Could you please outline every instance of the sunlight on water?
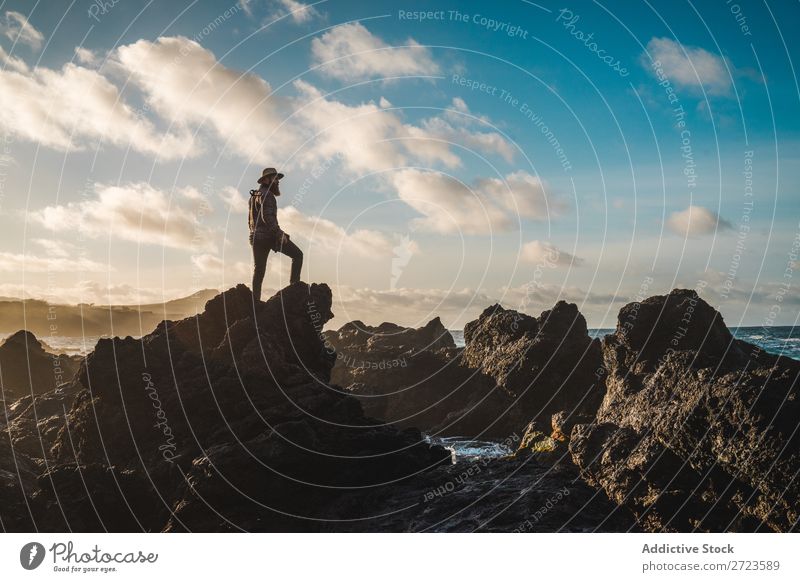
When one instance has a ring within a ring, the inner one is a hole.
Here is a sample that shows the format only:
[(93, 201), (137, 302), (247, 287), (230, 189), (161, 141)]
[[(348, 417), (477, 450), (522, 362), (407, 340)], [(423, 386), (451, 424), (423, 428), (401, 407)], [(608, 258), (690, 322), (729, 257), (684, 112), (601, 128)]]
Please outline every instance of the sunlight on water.
[(489, 441), (470, 439), (462, 437), (432, 437), (426, 436), (425, 438), (430, 444), (439, 445), (451, 451), (452, 457), (454, 463), (489, 458), (498, 458), (513, 453), (512, 449), (500, 442)]

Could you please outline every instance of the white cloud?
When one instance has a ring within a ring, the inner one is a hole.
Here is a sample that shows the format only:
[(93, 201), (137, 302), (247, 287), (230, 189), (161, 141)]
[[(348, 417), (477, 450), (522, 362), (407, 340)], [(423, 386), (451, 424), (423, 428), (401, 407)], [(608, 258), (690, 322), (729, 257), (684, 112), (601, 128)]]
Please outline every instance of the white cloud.
[(89, 237), (107, 236), (140, 244), (159, 245), (170, 248), (215, 251), (214, 233), (201, 223), (201, 212), (180, 205), (176, 199), (172, 200), (164, 193), (145, 183), (134, 183), (124, 186), (95, 185), (97, 199), (47, 207), (31, 214), (31, 218), (54, 231), (80, 232)]
[(83, 257), (75, 259), (64, 256), (48, 256), (44, 257), (28, 254), (20, 254), (4, 252), (0, 252), (0, 271), (14, 273), (26, 272), (51, 273), (98, 272), (107, 272), (113, 269), (108, 265), (96, 262)]
[(226, 186), (219, 193), (220, 198), (232, 213), (247, 214), (249, 206), (247, 198), (234, 187)]
[(306, 216), (293, 206), (278, 209), (278, 217), (281, 228), (291, 236), (308, 241), (316, 250), (326, 250), (336, 253), (353, 253), (359, 256), (370, 258), (392, 256), (394, 246), (390, 239), (379, 232), (367, 229), (360, 229), (348, 232), (330, 220), (319, 217)]
[(98, 60), (97, 56), (94, 52), (89, 49), (79, 46), (75, 48), (75, 56), (78, 62), (88, 65), (93, 65), (97, 64)]
[(202, 254), (200, 255), (195, 255), (190, 258), (192, 262), (201, 272), (205, 273), (222, 271), (224, 267), (224, 261), (215, 255), (209, 254)]
[(535, 240), (524, 244), (521, 251), (521, 256), (522, 260), (539, 265), (550, 267), (559, 267), (563, 266), (570, 267), (580, 266), (584, 262), (583, 259), (565, 252), (550, 243), (543, 241)]
[[(298, 81), (295, 85), (307, 101), (306, 106), (299, 110), (297, 115), (316, 135), (313, 142), (299, 154), (310, 164), (319, 159), (331, 159), (341, 154), (348, 170), (356, 175), (404, 165), (409, 153), (407, 148), (420, 146), (421, 142), (396, 141), (396, 137), (409, 135), (409, 129), (394, 112), (384, 110), (372, 102), (352, 106), (324, 97), (318, 89), (303, 81)], [(439, 155), (439, 159), (447, 163), (458, 162), (448, 150), (444, 155)], [(433, 153), (425, 152), (426, 157), (431, 157)]]
[(0, 24), (0, 29), (5, 36), (13, 41), (25, 44), (36, 50), (40, 49), (44, 40), (43, 34), (30, 24), (26, 16), (18, 12), (12, 11), (7, 11), (5, 15), (4, 22)]
[(651, 60), (660, 62), (664, 75), (677, 86), (696, 90), (703, 88), (711, 95), (724, 95), (729, 93), (731, 86), (731, 77), (723, 58), (702, 48), (686, 46), (668, 38), (653, 38), (649, 41), (647, 48), (647, 53), (642, 56), (643, 66), (653, 71)]
[(205, 193), (192, 186), (186, 186), (184, 187), (175, 189), (176, 194), (188, 200), (198, 203), (198, 207), (202, 207), (204, 213), (208, 213), (214, 209)]
[(21, 59), (8, 54), (1, 45), (0, 48), (0, 61), (6, 68), (23, 74), (29, 71), (27, 64)]
[(393, 47), (374, 35), (363, 25), (357, 22), (339, 25), (311, 42), (313, 64), (321, 66), (320, 71), (328, 76), (345, 81), (351, 81), (363, 79), (411, 75), (435, 75), (440, 71), (439, 67), (433, 60), (429, 51), (410, 38), (400, 47)]
[(319, 15), (315, 8), (297, 0), (278, 0), (279, 4), (289, 13), (292, 20), (298, 24), (307, 22)]
[[(345, 171), (360, 175), (414, 163), (460, 167), (461, 160), (449, 142), (511, 160), (514, 150), (500, 134), (469, 126), (488, 120), (463, 115), (467, 104), (454, 100), (454, 109), (416, 124), (405, 123), (400, 112), (387, 109), (388, 100), (350, 105), (325, 96), (308, 82), (295, 81), (296, 97), (278, 97), (263, 78), (226, 67), (195, 41), (182, 37), (162, 37), (154, 41), (143, 40), (115, 49), (102, 72), (69, 62), (60, 71), (41, 67), (29, 71), (27, 64), (0, 51), (0, 58), (9, 68), (0, 72), (0, 106), (5, 114), (0, 121), (1, 128), (48, 147), (68, 151), (104, 141), (164, 159), (184, 158), (202, 153), (202, 139), (210, 134), (223, 142), (223, 148), (250, 161), (257, 158), (279, 160), (298, 151), (285, 165), (314, 167), (320, 160), (342, 156)], [(122, 100), (120, 91), (106, 74), (123, 75), (125, 83), (142, 91), (146, 106), (138, 110)], [(96, 63), (96, 55), (79, 47), (76, 53), (77, 60)], [(155, 125), (163, 121), (170, 125), (166, 133)]]
[(273, 94), (271, 86), (259, 76), (234, 70), (222, 65), (211, 52), (192, 40), (180, 37), (160, 37), (155, 41), (141, 40), (117, 49), (118, 64), (130, 75), (130, 80), (144, 91), (147, 101), (158, 114), (168, 121), (184, 127), (192, 124), (211, 127), (232, 151), (249, 159), (259, 157), (281, 159), (296, 146), (298, 137), (291, 127), (276, 136), (275, 132), (290, 112), (291, 100)]
[(731, 224), (722, 219), (714, 212), (706, 208), (692, 205), (682, 211), (674, 212), (670, 215), (667, 221), (667, 226), (674, 232), (682, 236), (687, 236), (691, 237), (713, 233), (719, 230), (725, 230), (731, 228)]
[(296, 118), (315, 136), (298, 155), (301, 162), (312, 165), (319, 160), (342, 156), (347, 170), (357, 175), (408, 165), (414, 162), (429, 165), (440, 163), (449, 168), (461, 166), (461, 160), (452, 150), (450, 141), (491, 154), (499, 154), (508, 159), (513, 155), (512, 147), (497, 133), (473, 132), (464, 127), (455, 127), (440, 117), (429, 118), (416, 125), (405, 123), (398, 112), (386, 109), (373, 102), (350, 105), (325, 97), (317, 88), (303, 81), (294, 83), (306, 105), (297, 110)]
[(548, 195), (545, 183), (538, 177), (521, 170), (507, 175), (503, 179), (495, 178), (482, 178), (476, 184), (476, 188), (489, 198), (498, 202), (514, 215), (537, 220), (544, 220), (551, 219), (562, 214), (567, 209), (567, 205), (560, 199), (554, 196)]
[(426, 229), (442, 233), (486, 234), (494, 232), (511, 230), (521, 217), (543, 220), (557, 215), (566, 207), (565, 203), (554, 199), (549, 201), (540, 179), (520, 171), (506, 176), (504, 180), (489, 178), (478, 179), (471, 187), (466, 185), (456, 179), (438, 172), (407, 169), (396, 172), (392, 178), (392, 182), (401, 200), (422, 214), (424, 218), (417, 219), (416, 224)]
[(42, 67), (30, 71), (16, 63), (6, 70), (0, 70), (0, 108), (3, 112), (0, 122), (0, 127), (23, 138), (56, 149), (66, 151), (82, 147), (90, 140), (101, 140), (164, 158), (182, 157), (195, 153), (194, 142), (189, 132), (160, 134), (151, 122), (136, 115), (133, 109), (121, 101), (117, 87), (96, 71), (68, 63), (59, 71)]
[(407, 169), (396, 172), (391, 180), (400, 198), (425, 217), (416, 220), (415, 224), (428, 230), (443, 233), (487, 234), (492, 232), (510, 230), (512, 223), (506, 213), (474, 189), (451, 177), (438, 172)]
[(234, 276), (242, 276), (246, 275), (252, 271), (250, 265), (241, 261), (226, 261), (214, 254), (204, 253), (205, 254), (193, 255), (191, 258), (192, 263), (199, 272), (203, 274), (216, 274), (223, 273), (227, 271)]
[(69, 257), (70, 255), (79, 253), (80, 249), (76, 245), (63, 241), (52, 239), (35, 238), (31, 241), (43, 249), (49, 256), (61, 258)]
[[(499, 133), (493, 132), (470, 131), (467, 127), (455, 125), (443, 117), (434, 117), (423, 120), (419, 128), (412, 128), (410, 132), (412, 136), (420, 136), (423, 140), (423, 144), (430, 148), (435, 147), (442, 151), (449, 151), (450, 144), (437, 141), (442, 140), (459, 145), (468, 150), (477, 150), (489, 154), (496, 154), (501, 156), (508, 162), (513, 161), (515, 151), (511, 144)], [(462, 124), (464, 117), (460, 115)], [(451, 163), (451, 167), (459, 164)]]

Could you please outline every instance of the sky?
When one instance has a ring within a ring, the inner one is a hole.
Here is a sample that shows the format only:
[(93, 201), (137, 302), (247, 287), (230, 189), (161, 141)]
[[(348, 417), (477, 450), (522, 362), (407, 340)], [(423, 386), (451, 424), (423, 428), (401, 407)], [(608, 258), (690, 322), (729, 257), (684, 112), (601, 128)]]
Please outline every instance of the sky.
[[(56, 303), (140, 304), (249, 283), (252, 261), (247, 228), (247, 198), (264, 166), (283, 171), (279, 224), (306, 253), (302, 279), (332, 286), (336, 328), (350, 320), (420, 326), (436, 316), (456, 330), (494, 303), (536, 315), (560, 300), (575, 302), (592, 327), (614, 327), (620, 306), (679, 287), (692, 288), (722, 313), (728, 325), (793, 325), (797, 322), (800, 237), (800, 92), (795, 64), (800, 54), (793, 28), (800, 19), (799, 3), (749, 0), (702, 2), (384, 2), (274, 0), (172, 2), (74, 1), (0, 3), (0, 297), (42, 298)], [(272, 291), (288, 283), (289, 258), (272, 254), (264, 286)]]

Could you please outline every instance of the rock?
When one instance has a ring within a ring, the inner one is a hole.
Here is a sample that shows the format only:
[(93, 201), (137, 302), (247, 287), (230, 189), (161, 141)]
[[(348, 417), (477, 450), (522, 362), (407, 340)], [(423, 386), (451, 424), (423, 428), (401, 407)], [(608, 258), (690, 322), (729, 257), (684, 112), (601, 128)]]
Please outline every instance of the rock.
[[(450, 461), (450, 451), (426, 443), (418, 430), (401, 430), (364, 415), (359, 402), (328, 382), (335, 355), (321, 340), (322, 325), (332, 317), (330, 288), (302, 283), (288, 286), (266, 302), (254, 304), (249, 289), (240, 285), (210, 300), (201, 314), (177, 322), (164, 322), (146, 337), (100, 340), (74, 379), (74, 402), (51, 450), (54, 463), (38, 477), (30, 502), (36, 527), (49, 531), (230, 531), (311, 531), (321, 528), (320, 518), (345, 497), (358, 497), (366, 488), (394, 488), (396, 483)], [(363, 505), (341, 519), (356, 518), (372, 509)]]
[(52, 391), (60, 386), (70, 382), (76, 371), (82, 358), (77, 356), (49, 353), (43, 344), (31, 333), (23, 329), (6, 338), (0, 346), (0, 382), (2, 382), (2, 397), (8, 404), (26, 395), (36, 395)]
[(563, 412), (562, 426), (567, 435), (572, 425), (593, 416), (602, 399), (604, 372), (599, 342), (588, 337), (585, 320), (574, 304), (560, 303), (535, 318), (496, 305), (485, 310), (477, 320), (466, 324), (465, 331), (466, 348), (457, 350), (438, 317), (421, 329), (412, 330), (386, 323), (372, 329), (359, 322), (348, 323), (336, 332), (325, 332), (326, 341), (337, 350), (337, 361), (333, 371), (333, 379), (359, 398), (368, 413), (402, 426), (416, 426), (424, 431), (441, 436), (464, 436), (484, 438), (500, 438), (521, 434), (532, 420), (537, 431), (548, 428), (552, 414)]
[[(366, 490), (360, 500), (346, 499), (349, 503), (357, 502), (384, 509), (371, 519), (350, 523), (330, 522), (325, 531), (388, 532), (502, 532), (515, 533), (538, 532), (612, 532), (641, 531), (635, 519), (626, 508), (617, 506), (604, 493), (586, 484), (579, 478), (577, 470), (570, 462), (540, 462), (538, 457), (526, 456), (521, 458), (501, 459), (480, 459), (470, 462), (462, 462), (418, 475), (392, 490)], [(331, 516), (352, 511), (336, 505), (330, 509)]]
[(29, 497), (38, 490), (37, 477), (40, 469), (36, 462), (24, 453), (13, 448), (7, 431), (3, 428), (0, 432), (0, 529), (5, 532), (24, 531), (33, 531), (33, 525), (30, 518)]
[(455, 349), (455, 344), (451, 334), (442, 324), (440, 318), (436, 317), (423, 327), (415, 329), (402, 327), (392, 323), (385, 322), (376, 327), (366, 325), (362, 322), (357, 320), (346, 324), (337, 331), (328, 331), (324, 333), (325, 340), (339, 353), (351, 355), (357, 355), (369, 350), (391, 350), (400, 353), (412, 353), (429, 350), (434, 351), (440, 349)]
[(34, 396), (25, 396), (8, 406), (8, 423), (6, 428), (15, 449), (44, 464), (54, 462), (51, 450), (61, 430), (65, 428), (66, 419), (75, 397), (81, 389), (80, 383), (74, 381), (55, 390)]
[(589, 338), (585, 320), (575, 305), (560, 301), (551, 310), (545, 311), (537, 318), (495, 305), (485, 310), (478, 319), (466, 325), (464, 332), (466, 344), (462, 357), (463, 363), (489, 376), (508, 400), (510, 408), (498, 422), (505, 426), (506, 431), (519, 430), (530, 422), (534, 431), (549, 432), (553, 414), (562, 413), (559, 426), (567, 428), (580, 419), (593, 417), (603, 397), (605, 372), (599, 340)]
[(501, 414), (505, 399), (493, 395), (493, 384), (482, 373), (459, 364), (460, 356), (451, 335), (437, 317), (421, 328), (412, 329), (385, 322), (375, 328), (358, 321), (347, 323), (338, 330), (325, 332), (326, 344), (336, 350), (336, 362), (332, 372), (332, 381), (358, 398), (367, 414), (402, 427), (418, 427), (422, 430), (440, 435), (486, 435), (506, 437), (505, 428), (494, 431), (491, 422)]
[(603, 488), (610, 498), (630, 509), (649, 531), (791, 531), (800, 516), (800, 484), (796, 478), (800, 467), (800, 437), (797, 430), (800, 407), (798, 380), (800, 362), (768, 354), (756, 347), (732, 337), (720, 314), (692, 291), (678, 290), (625, 306), (620, 312), (616, 332), (603, 340), (603, 358), (608, 371), (607, 392), (594, 422), (573, 427), (569, 447), (573, 459), (588, 482)]

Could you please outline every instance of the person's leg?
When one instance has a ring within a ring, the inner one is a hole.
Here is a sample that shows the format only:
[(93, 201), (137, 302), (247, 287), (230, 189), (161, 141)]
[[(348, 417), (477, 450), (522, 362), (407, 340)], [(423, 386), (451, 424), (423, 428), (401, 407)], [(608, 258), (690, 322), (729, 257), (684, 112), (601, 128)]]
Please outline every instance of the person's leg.
[(268, 245), (263, 240), (255, 239), (253, 243), (254, 273), (253, 271), (252, 289), (254, 300), (260, 300), (263, 279), (265, 275), (268, 256), (270, 249)]
[(292, 259), (291, 273), (290, 278), (290, 284), (300, 281), (300, 276), (303, 260), (303, 252), (297, 245), (289, 240), (285, 240), (279, 249), (279, 251)]

